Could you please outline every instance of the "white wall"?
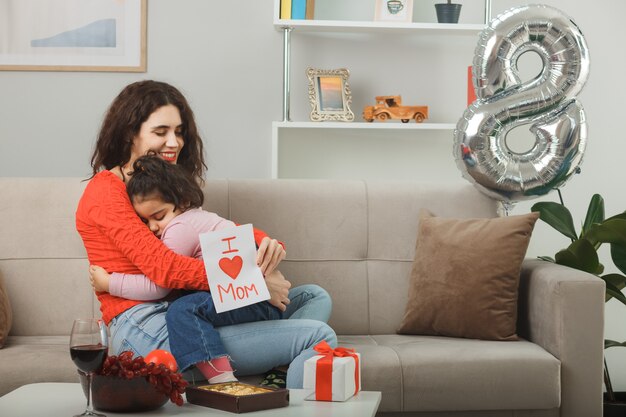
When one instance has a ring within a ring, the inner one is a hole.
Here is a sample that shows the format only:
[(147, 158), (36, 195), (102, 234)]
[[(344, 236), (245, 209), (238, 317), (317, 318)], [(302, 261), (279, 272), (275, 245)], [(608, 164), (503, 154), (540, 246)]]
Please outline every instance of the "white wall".
[[(194, 109), (206, 144), (210, 177), (270, 177), (271, 121), (281, 120), (282, 56), (282, 35), (272, 27), (273, 0), (214, 1), (198, 0), (150, 0), (148, 7), (148, 72), (140, 73), (0, 72), (0, 176), (86, 176), (90, 173), (89, 158), (103, 113), (110, 102), (124, 85), (139, 79), (159, 79), (173, 83), (185, 93)], [(432, 122), (457, 121), (465, 107), (465, 67), (471, 63), (476, 40), (462, 36), (426, 37), (383, 37), (344, 36), (340, 39), (297, 35), (293, 40), (292, 119), (308, 120), (305, 68), (350, 68), (355, 115), (378, 94), (402, 93), (405, 103), (429, 104)], [(626, 95), (624, 51), (626, 3), (619, 0), (605, 0), (601, 2), (574, 2), (566, 0), (544, 0), (569, 14), (582, 29), (588, 43), (591, 59), (591, 76), (580, 98), (587, 112), (589, 135), (582, 171), (563, 188), (566, 204), (571, 208), (577, 225), (581, 222), (589, 199), (594, 192), (604, 195), (608, 215), (626, 210), (626, 194), (620, 188), (626, 172), (621, 161), (626, 153), (626, 144), (621, 136), (624, 113), (622, 100)], [(394, 143), (401, 161), (415, 161), (414, 169), (405, 178), (463, 182), (452, 161), (450, 138), (438, 135), (419, 143)], [(318, 18), (367, 19), (373, 18), (374, 0), (316, 0)], [(552, 255), (569, 242), (540, 222), (532, 239), (529, 256)], [(626, 307), (610, 302), (607, 309), (606, 337), (626, 341)], [(606, 354), (616, 387), (626, 391), (626, 349), (612, 349)], [(463, 5), (461, 23), (478, 23), (482, 16), (482, 0), (459, 0)], [(415, 0), (414, 16), (423, 21), (435, 21), (434, 1)], [(493, 16), (522, 2), (512, 0), (493, 0)], [(513, 213), (525, 213), (537, 200), (517, 204)], [(378, 148), (382, 159), (394, 158), (394, 152)], [(555, 194), (541, 200), (556, 200)]]
[(277, 120), (281, 114), (282, 58), (281, 35), (272, 28), (272, 0), (248, 0), (240, 2), (195, 0), (176, 1), (150, 0), (148, 4), (148, 69), (147, 73), (0, 72), (0, 140), (3, 151), (0, 157), (0, 176), (85, 176), (90, 173), (89, 158), (104, 112), (111, 101), (127, 83), (143, 79), (158, 79), (172, 83), (184, 91), (195, 112), (206, 144), (210, 177), (261, 177), (269, 175), (271, 120)]

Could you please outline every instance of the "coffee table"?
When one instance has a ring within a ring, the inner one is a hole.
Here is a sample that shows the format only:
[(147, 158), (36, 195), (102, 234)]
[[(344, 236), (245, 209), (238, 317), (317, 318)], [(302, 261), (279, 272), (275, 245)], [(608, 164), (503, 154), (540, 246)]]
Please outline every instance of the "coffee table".
[[(36, 416), (67, 417), (82, 413), (87, 404), (80, 383), (36, 383), (23, 386), (5, 395), (0, 398), (0, 416), (13, 417), (32, 417)], [(374, 417), (381, 400), (381, 392), (363, 391), (345, 402), (328, 402), (304, 401), (305, 390), (290, 390), (290, 405), (286, 407), (240, 414), (241, 416), (256, 417), (286, 417), (290, 416), (301, 417), (348, 417), (353, 416)], [(206, 417), (219, 416), (234, 416), (238, 414), (185, 403), (181, 408), (169, 402), (165, 406), (153, 411), (140, 413), (141, 417), (162, 416), (202, 416)], [(137, 416), (139, 413), (127, 414), (108, 412), (104, 412), (107, 416), (114, 417)]]

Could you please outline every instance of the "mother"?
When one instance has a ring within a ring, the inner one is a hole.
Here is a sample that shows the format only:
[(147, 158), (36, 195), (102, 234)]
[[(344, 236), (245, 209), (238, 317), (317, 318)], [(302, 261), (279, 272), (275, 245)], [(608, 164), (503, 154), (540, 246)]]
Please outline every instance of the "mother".
[[(160, 286), (177, 289), (209, 290), (203, 262), (173, 253), (145, 226), (136, 214), (126, 193), (126, 184), (134, 159), (153, 151), (167, 161), (179, 164), (200, 181), (206, 167), (203, 156), (203, 145), (196, 126), (193, 113), (183, 95), (169, 84), (155, 81), (142, 81), (128, 85), (112, 102), (104, 119), (91, 161), (93, 174), (79, 202), (76, 214), (76, 227), (84, 242), (90, 264), (102, 265), (108, 272), (143, 273)], [(324, 339), (335, 346), (337, 336), (327, 324), (331, 308), (330, 298), (324, 290), (314, 284), (289, 289), (290, 283), (276, 270), (266, 277), (272, 304), (284, 311), (285, 320), (248, 323), (219, 328), (220, 335), (239, 375), (259, 374), (281, 365), (290, 364), (287, 376), (287, 386), (294, 389), (302, 386), (303, 362), (316, 353), (311, 348)], [(122, 299), (106, 293), (97, 293), (103, 318), (109, 326), (111, 334), (111, 354), (129, 350), (143, 356), (154, 349), (169, 349), (165, 316), (169, 303), (165, 301), (146, 302)]]

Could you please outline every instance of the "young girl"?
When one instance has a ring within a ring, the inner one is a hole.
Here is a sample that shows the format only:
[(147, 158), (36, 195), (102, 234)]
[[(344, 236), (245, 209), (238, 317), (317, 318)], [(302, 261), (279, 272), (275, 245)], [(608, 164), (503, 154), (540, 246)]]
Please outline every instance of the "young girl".
[[(161, 239), (168, 247), (179, 254), (198, 258), (202, 257), (199, 234), (236, 226), (233, 222), (201, 209), (204, 198), (202, 190), (194, 180), (177, 165), (171, 164), (156, 155), (148, 155), (138, 158), (133, 165), (133, 171), (126, 190), (137, 213), (155, 235)], [(215, 309), (210, 293), (201, 291), (188, 293), (177, 298), (172, 302), (166, 314), (166, 320), (172, 354), (183, 371), (195, 364), (210, 383), (235, 381), (233, 370), (219, 334), (213, 327), (256, 321), (282, 319), (281, 311), (266, 301), (218, 314)], [(159, 286), (143, 275), (115, 273), (109, 274), (101, 267), (93, 265), (89, 269), (94, 290), (108, 292), (112, 295), (132, 300), (157, 300), (168, 296), (171, 290)], [(200, 316), (212, 325), (208, 333), (204, 329), (205, 339), (197, 338), (194, 316)], [(270, 261), (260, 263), (272, 268), (285, 257), (281, 246), (278, 250), (267, 252)], [(194, 353), (198, 351), (196, 343), (202, 343), (211, 353), (211, 359), (207, 361), (196, 358)]]

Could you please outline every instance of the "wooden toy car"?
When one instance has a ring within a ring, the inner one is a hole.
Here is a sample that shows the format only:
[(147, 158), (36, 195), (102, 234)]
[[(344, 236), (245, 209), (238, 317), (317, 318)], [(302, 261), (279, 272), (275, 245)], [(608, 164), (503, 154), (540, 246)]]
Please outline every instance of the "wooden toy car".
[(424, 119), (428, 118), (428, 106), (402, 106), (402, 101), (401, 96), (376, 96), (377, 105), (371, 106), (366, 106), (363, 111), (363, 117), (367, 122), (371, 122), (375, 120), (385, 121), (391, 119), (398, 119), (405, 123), (409, 122), (409, 120), (414, 119), (417, 123), (421, 123)]

